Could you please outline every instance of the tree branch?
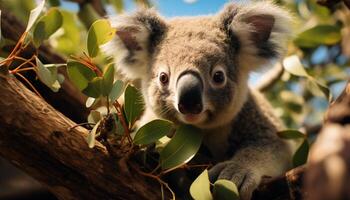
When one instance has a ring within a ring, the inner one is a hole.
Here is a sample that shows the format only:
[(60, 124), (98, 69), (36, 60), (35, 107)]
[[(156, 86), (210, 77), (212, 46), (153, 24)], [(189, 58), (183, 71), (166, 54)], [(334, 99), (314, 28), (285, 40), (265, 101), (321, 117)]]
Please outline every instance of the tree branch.
[(16, 79), (0, 73), (0, 92), (2, 96), (0, 99), (0, 155), (29, 174), (33, 177), (46, 185), (50, 191), (60, 199), (160, 199), (160, 188), (157, 182), (150, 182), (136, 173), (132, 175), (128, 174), (123, 174), (123, 170), (119, 169), (116, 163), (112, 162), (106, 150), (99, 142), (94, 149), (89, 149), (85, 140), (88, 133), (86, 129), (79, 127), (69, 131), (67, 130), (75, 124), (31, 92)]

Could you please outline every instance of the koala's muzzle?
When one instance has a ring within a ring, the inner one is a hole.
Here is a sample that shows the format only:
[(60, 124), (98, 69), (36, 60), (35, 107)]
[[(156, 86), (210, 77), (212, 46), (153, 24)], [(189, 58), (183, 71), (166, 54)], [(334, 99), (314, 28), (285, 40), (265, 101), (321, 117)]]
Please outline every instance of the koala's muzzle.
[(198, 114), (202, 112), (203, 107), (202, 98), (203, 84), (201, 79), (198, 73), (196, 72), (189, 71), (181, 74), (178, 79), (177, 82), (178, 110), (183, 114)]

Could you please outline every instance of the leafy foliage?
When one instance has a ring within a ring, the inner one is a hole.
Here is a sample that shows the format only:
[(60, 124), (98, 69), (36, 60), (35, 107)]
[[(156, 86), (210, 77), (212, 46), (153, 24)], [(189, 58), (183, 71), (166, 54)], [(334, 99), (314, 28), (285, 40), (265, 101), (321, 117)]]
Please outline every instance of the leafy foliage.
[[(80, 7), (77, 12), (66, 10), (55, 6), (61, 5), (59, 0), (50, 0), (47, 5), (45, 1), (40, 1), (35, 9), (35, 0), (22, 1), (18, 0), (7, 0), (1, 2), (0, 9), (14, 10), (14, 14), (28, 24), (25, 31), (19, 41), (12, 41), (2, 36), (0, 22), (0, 48), (18, 44), (8, 55), (4, 50), (0, 52), (0, 68), (6, 67), (10, 73), (22, 79), (21, 72), (31, 70), (35, 72), (40, 81), (53, 91), (58, 91), (65, 78), (58, 71), (58, 67), (66, 67), (68, 77), (79, 90), (88, 97), (86, 106), (92, 108), (88, 121), (92, 127), (87, 139), (89, 147), (94, 147), (97, 138), (101, 143), (106, 143), (108, 137), (115, 137), (129, 149), (134, 145), (144, 150), (153, 143), (157, 144), (160, 157), (158, 162), (162, 172), (167, 172), (184, 165), (197, 153), (202, 141), (202, 136), (196, 128), (189, 126), (176, 127), (170, 122), (158, 119), (150, 122), (141, 127), (135, 132), (137, 122), (144, 110), (142, 96), (136, 87), (121, 80), (114, 80), (115, 69), (106, 57), (100, 53), (99, 47), (112, 39), (116, 31), (111, 25), (109, 21), (102, 18), (93, 6), (89, 2)], [(322, 116), (330, 101), (338, 95), (350, 73), (348, 69), (350, 52), (349, 45), (350, 37), (348, 33), (350, 29), (348, 13), (345, 7), (341, 5), (331, 10), (317, 4), (312, 0), (288, 1), (277, 1), (289, 8), (296, 18), (296, 37), (289, 45), (288, 55), (282, 61), (284, 72), (280, 80), (266, 92), (276, 111), (290, 129), (277, 133), (281, 138), (298, 143), (299, 147), (292, 158), (294, 166), (303, 165), (307, 160), (309, 145), (315, 137), (310, 133), (305, 134), (292, 129), (303, 125), (308, 126), (314, 125), (322, 122)], [(206, 169), (191, 185), (190, 193), (194, 199), (238, 199), (237, 187), (230, 181), (220, 180), (214, 183), (211, 190)], [(35, 55), (28, 59), (19, 58), (19, 52), (31, 43), (37, 48), (44, 43), (48, 43), (56, 50), (69, 58), (66, 64), (45, 64)], [(108, 0), (103, 2), (104, 6), (112, 5), (115, 11), (119, 13), (123, 11), (125, 4), (124, 0)], [(136, 5), (150, 7), (149, 1), (141, 0), (135, 0)], [(14, 61), (24, 61), (19, 65), (14, 67)], [(124, 94), (124, 104), (120, 103), (120, 97)], [(172, 138), (166, 137), (175, 132)], [(36, 91), (33, 85), (31, 90)]]

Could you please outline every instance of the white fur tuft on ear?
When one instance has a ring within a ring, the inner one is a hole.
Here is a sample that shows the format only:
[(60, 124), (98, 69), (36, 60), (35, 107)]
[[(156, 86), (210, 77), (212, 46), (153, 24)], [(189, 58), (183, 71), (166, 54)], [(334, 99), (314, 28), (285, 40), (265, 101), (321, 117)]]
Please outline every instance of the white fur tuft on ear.
[(126, 79), (133, 80), (139, 79), (145, 77), (149, 71), (149, 63), (153, 47), (159, 38), (159, 35), (163, 33), (165, 25), (153, 10), (142, 10), (130, 15), (121, 15), (110, 18), (112, 27), (116, 28), (116, 37), (112, 40), (104, 45), (100, 48), (109, 56), (113, 57), (117, 71)]
[(260, 66), (272, 63), (272, 62), (277, 60), (284, 56), (287, 48), (287, 43), (292, 34), (291, 27), (292, 17), (287, 11), (269, 1), (258, 1), (260, 2), (255, 2), (243, 4), (231, 4), (227, 5), (222, 14), (224, 19), (231, 15), (231, 20), (227, 25), (230, 30), (237, 38), (240, 44), (239, 47), (239, 61), (241, 66), (247, 69), (255, 69)]

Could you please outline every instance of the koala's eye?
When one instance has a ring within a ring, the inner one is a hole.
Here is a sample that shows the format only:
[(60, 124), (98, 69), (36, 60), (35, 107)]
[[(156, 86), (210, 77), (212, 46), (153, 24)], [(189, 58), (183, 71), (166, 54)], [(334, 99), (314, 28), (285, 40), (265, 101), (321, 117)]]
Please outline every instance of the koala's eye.
[(217, 84), (221, 84), (225, 82), (225, 75), (223, 71), (216, 71), (213, 75), (213, 76), (212, 78), (214, 83)]
[(159, 81), (164, 85), (168, 84), (169, 80), (169, 78), (167, 74), (163, 72), (161, 72), (159, 76)]

